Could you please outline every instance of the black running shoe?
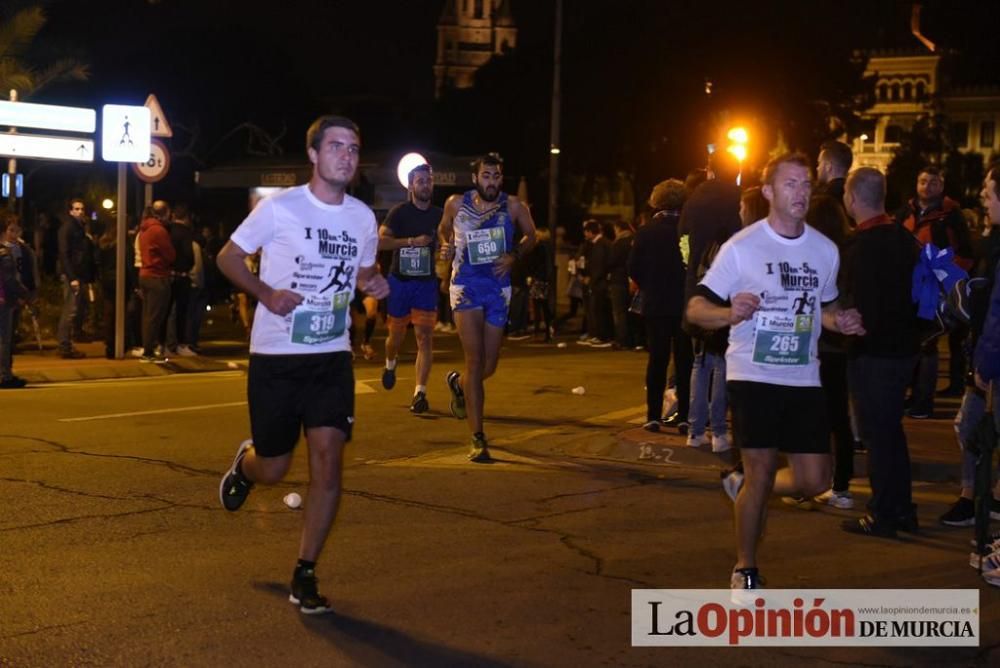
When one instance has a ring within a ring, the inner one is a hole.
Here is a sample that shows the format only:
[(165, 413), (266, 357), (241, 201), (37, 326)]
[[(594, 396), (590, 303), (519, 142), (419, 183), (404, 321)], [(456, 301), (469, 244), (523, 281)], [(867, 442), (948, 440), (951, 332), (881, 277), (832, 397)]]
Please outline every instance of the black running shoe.
[(464, 419), (467, 415), (466, 411), (464, 394), (459, 383), (460, 372), (453, 370), (446, 375), (446, 382), (452, 395), (450, 406), (451, 411), (454, 417), (458, 419)]
[(940, 523), (948, 526), (961, 527), (973, 526), (975, 523), (975, 508), (973, 500), (961, 497), (939, 518)]
[(300, 612), (309, 615), (316, 615), (332, 612), (332, 607), (327, 599), (318, 593), (318, 581), (312, 568), (296, 570), (291, 581), (291, 591), (289, 595), (289, 602), (299, 606)]
[(472, 462), (477, 463), (483, 463), (491, 461), (491, 457), (488, 449), (488, 445), (485, 436), (481, 433), (473, 436), (470, 451), (467, 458)]
[(409, 410), (415, 414), (419, 414), (427, 412), (429, 409), (429, 404), (426, 398), (426, 394), (423, 392), (417, 392), (414, 396)]
[(381, 380), (383, 387), (387, 390), (391, 390), (394, 386), (396, 382), (396, 376), (395, 369), (384, 368)]
[(253, 487), (253, 482), (247, 479), (239, 470), (239, 466), (248, 451), (252, 446), (252, 441), (246, 439), (239, 447), (231, 467), (223, 477), (220, 483), (219, 492), (220, 502), (227, 511), (236, 511), (242, 506)]

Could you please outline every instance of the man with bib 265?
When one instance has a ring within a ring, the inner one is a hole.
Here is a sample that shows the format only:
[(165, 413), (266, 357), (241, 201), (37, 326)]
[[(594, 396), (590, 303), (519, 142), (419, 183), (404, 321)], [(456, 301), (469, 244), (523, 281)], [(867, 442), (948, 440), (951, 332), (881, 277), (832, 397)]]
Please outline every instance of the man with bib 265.
[[(688, 320), (706, 329), (731, 328), (726, 357), (727, 392), (732, 412), (734, 433), (742, 455), (746, 476), (732, 472), (723, 485), (735, 504), (737, 562), (730, 579), (734, 602), (742, 603), (745, 595), (763, 584), (757, 569), (757, 546), (765, 520), (769, 494), (812, 496), (826, 490), (830, 482), (829, 430), (824, 392), (820, 384), (817, 345), (821, 326), (849, 335), (865, 333), (857, 310), (841, 310), (836, 306), (839, 259), (837, 245), (804, 223), (811, 192), (810, 162), (802, 154), (788, 154), (772, 159), (764, 169), (762, 192), (770, 204), (770, 214), (731, 237), (723, 246), (687, 305)], [(778, 452), (786, 455), (790, 467), (778, 470)]]
[[(331, 611), (327, 599), (318, 593), (315, 566), (340, 504), (344, 448), (351, 436), (354, 419), (354, 383), (351, 352), (349, 306), (357, 286), (372, 297), (385, 298), (390, 288), (375, 266), (378, 237), (374, 212), (346, 192), (358, 168), (361, 132), (353, 121), (339, 116), (322, 116), (307, 131), (307, 153), (314, 171), (308, 184), (284, 190), (261, 201), (236, 230), (217, 258), (218, 267), (236, 287), (259, 300), (252, 328), (247, 390), (252, 440), (243, 442), (220, 484), (220, 501), (227, 511), (235, 511), (243, 504), (255, 483), (275, 484), (285, 476), (291, 464), (293, 451), (304, 429), (308, 450), (310, 476), (298, 562), (293, 573), (289, 600), (307, 615)], [(253, 276), (243, 260), (260, 248), (260, 278)]]
[[(453, 256), (453, 266), (450, 299), (465, 357), (465, 372), (451, 371), (446, 380), (452, 394), (451, 409), (456, 418), (466, 418), (473, 435), (469, 459), (474, 462), (488, 462), (490, 458), (487, 441), (483, 431), (484, 381), (495, 372), (507, 318), (511, 292), (510, 271), (515, 261), (530, 251), (535, 242), (535, 228), (530, 212), (525, 204), (501, 191), (503, 176), (503, 160), (497, 153), (490, 153), (473, 162), (475, 189), (460, 195), (453, 195), (447, 200), (439, 229), (442, 255)], [(523, 235), (519, 243), (514, 245), (515, 229)]]

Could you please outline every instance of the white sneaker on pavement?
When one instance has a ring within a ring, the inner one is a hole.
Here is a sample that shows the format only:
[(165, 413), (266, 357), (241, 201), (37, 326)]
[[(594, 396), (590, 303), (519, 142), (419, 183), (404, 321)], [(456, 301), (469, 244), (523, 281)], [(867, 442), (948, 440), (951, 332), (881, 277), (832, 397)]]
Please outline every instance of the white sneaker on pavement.
[(713, 434), (711, 441), (712, 453), (722, 453), (731, 450), (732, 445), (727, 434), (715, 435)]
[(837, 492), (831, 489), (815, 497), (814, 500), (821, 505), (828, 505), (840, 509), (852, 509), (854, 505), (853, 497), (850, 491)]
[(688, 447), (697, 448), (709, 444), (709, 438), (705, 433), (698, 435), (689, 434), (686, 441), (686, 446)]
[(198, 355), (186, 344), (179, 344), (177, 347), (177, 355), (185, 357), (192, 357)]

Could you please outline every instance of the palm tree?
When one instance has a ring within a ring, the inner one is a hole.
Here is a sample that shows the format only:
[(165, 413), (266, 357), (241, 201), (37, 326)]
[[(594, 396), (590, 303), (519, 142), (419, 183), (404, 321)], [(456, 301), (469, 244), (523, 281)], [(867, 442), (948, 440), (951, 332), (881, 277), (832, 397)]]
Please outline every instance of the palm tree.
[(6, 98), (11, 89), (17, 90), (20, 99), (29, 98), (51, 82), (72, 80), (83, 81), (89, 78), (89, 66), (75, 59), (65, 58), (39, 66), (29, 63), (25, 58), (26, 51), (48, 19), (41, 5), (36, 3), (25, 6), (23, 2), (7, 2), (0, 5), (0, 97)]

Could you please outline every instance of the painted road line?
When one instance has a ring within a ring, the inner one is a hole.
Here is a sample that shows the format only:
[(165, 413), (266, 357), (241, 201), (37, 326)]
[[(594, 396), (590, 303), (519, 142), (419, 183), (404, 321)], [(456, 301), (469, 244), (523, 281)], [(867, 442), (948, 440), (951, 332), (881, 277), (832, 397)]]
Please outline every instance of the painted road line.
[(208, 410), (219, 408), (245, 406), (247, 401), (210, 404), (195, 406), (151, 410), (101, 415), (70, 418), (62, 418), (57, 421), (61, 422), (79, 422), (153, 415)]
[[(61, 418), (56, 421), (68, 423), (143, 416), (207, 410), (218, 408), (226, 408), (248, 405), (245, 401), (210, 404), (193, 406), (151, 410), (68, 418)], [(374, 389), (356, 381), (355, 388), (355, 394), (368, 394), (375, 393)]]

